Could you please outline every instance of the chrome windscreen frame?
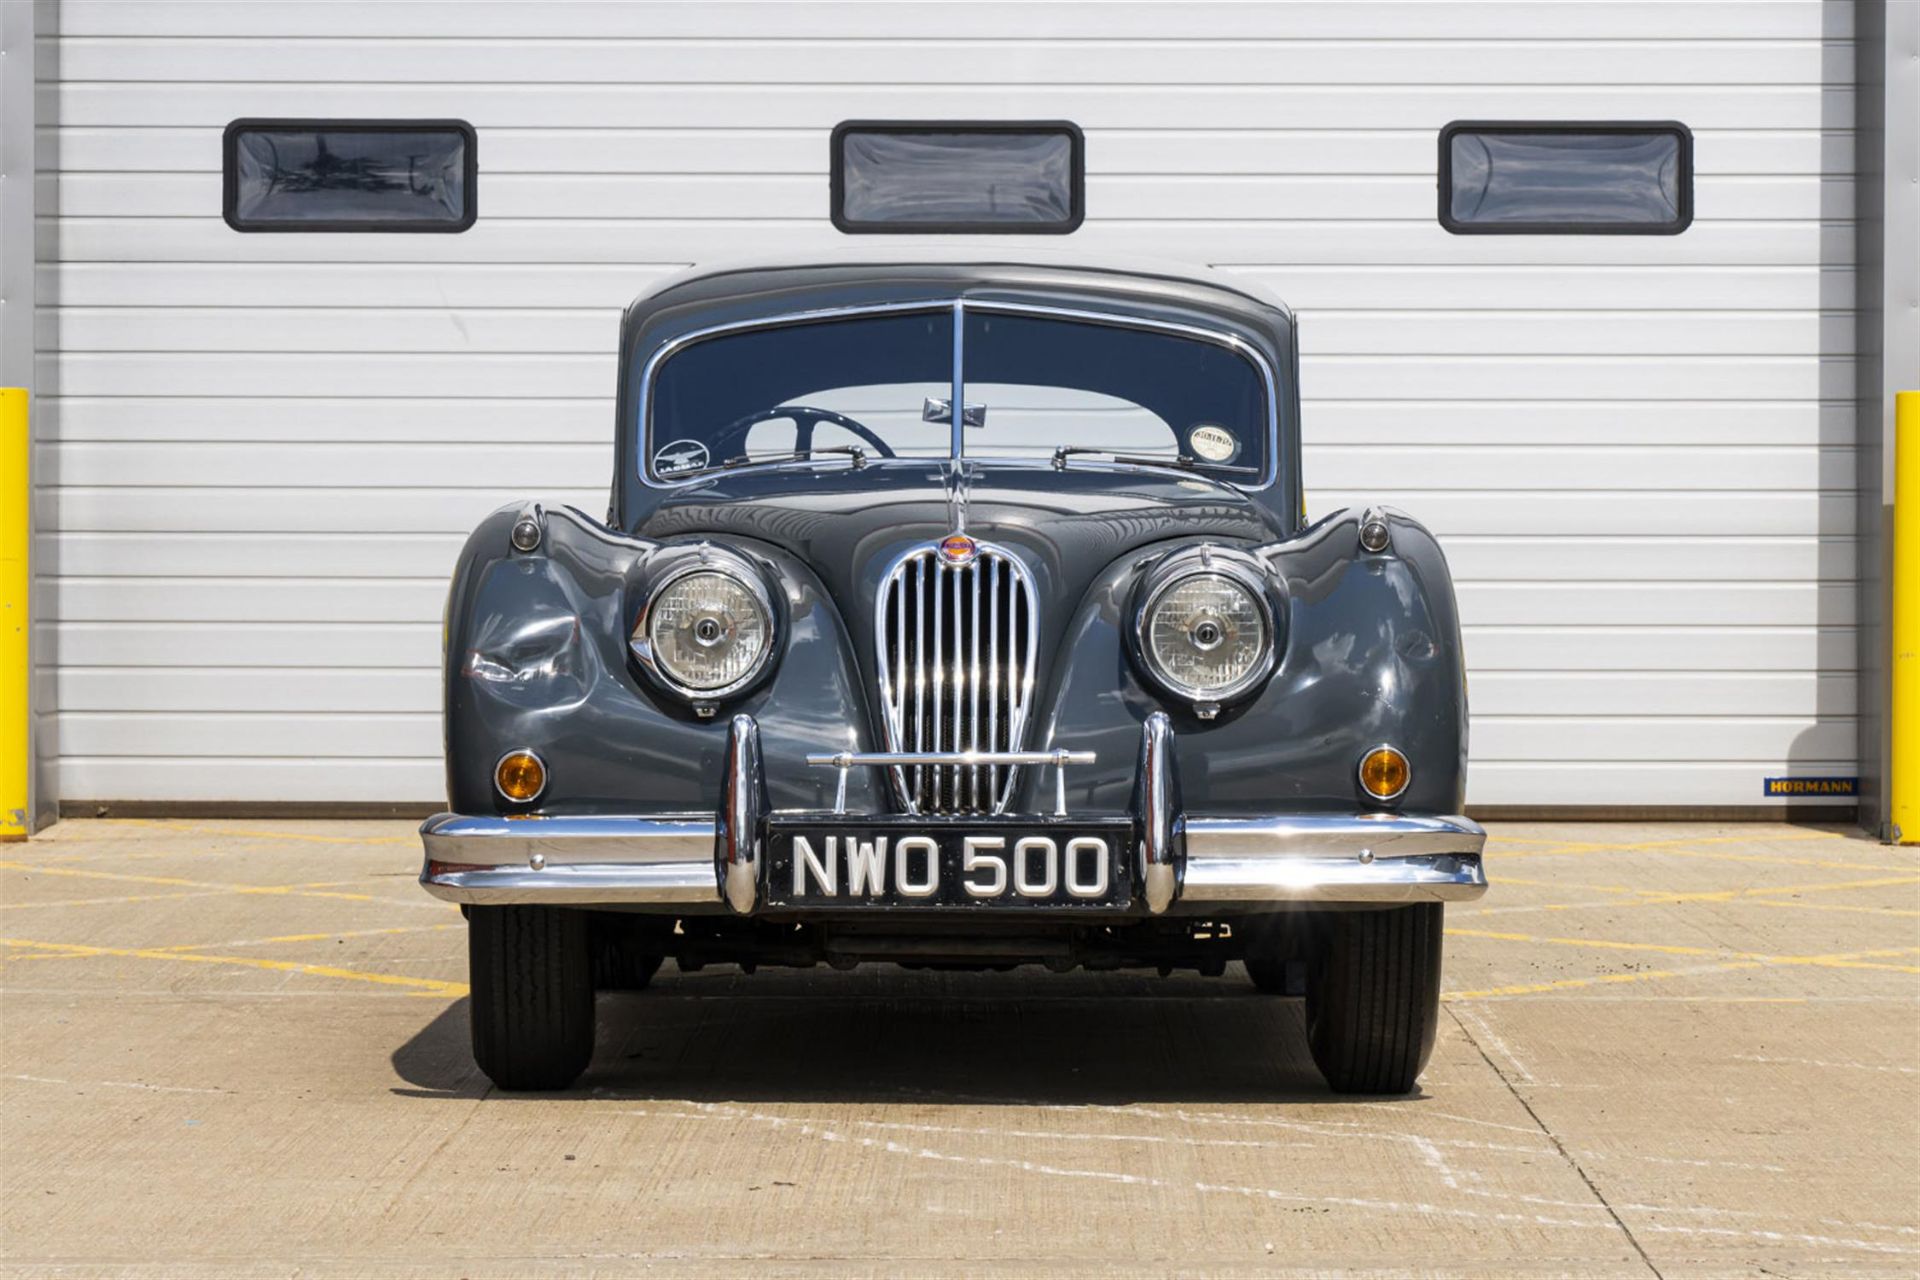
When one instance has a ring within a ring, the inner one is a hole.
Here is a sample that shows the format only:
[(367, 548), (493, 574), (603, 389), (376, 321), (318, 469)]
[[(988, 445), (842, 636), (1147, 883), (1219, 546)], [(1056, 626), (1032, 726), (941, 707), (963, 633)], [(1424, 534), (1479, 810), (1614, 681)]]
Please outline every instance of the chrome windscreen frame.
[[(671, 480), (653, 474), (650, 414), (654, 381), (661, 365), (674, 354), (695, 343), (733, 333), (874, 315), (950, 311), (954, 321), (951, 403), (964, 404), (964, 351), (965, 317), (969, 311), (1040, 316), (1174, 334), (1224, 347), (1249, 361), (1260, 374), (1265, 394), (1265, 465), (1257, 482), (1245, 483), (1222, 476), (1222, 481), (1245, 491), (1263, 490), (1276, 482), (1279, 472), (1279, 378), (1272, 364), (1254, 344), (1226, 329), (1080, 308), (956, 297), (814, 309), (716, 325), (679, 335), (655, 347), (642, 366), (635, 395), (633, 425), (639, 438), (636, 456), (638, 478), (647, 488), (676, 489), (712, 478), (709, 472)], [(1002, 458), (965, 452), (962, 423), (954, 423), (947, 460), (1004, 461), (1031, 463), (1031, 459)], [(811, 469), (824, 463), (806, 459), (767, 463), (766, 469)]]

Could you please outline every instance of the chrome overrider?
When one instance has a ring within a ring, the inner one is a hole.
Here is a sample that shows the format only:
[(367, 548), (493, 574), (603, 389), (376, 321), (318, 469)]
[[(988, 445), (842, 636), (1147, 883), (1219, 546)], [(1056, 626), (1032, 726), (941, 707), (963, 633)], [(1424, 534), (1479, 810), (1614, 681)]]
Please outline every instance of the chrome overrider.
[[(1201, 915), (1290, 901), (1364, 904), (1471, 900), (1484, 894), (1484, 829), (1466, 817), (1375, 812), (1207, 816), (1182, 811), (1171, 721), (1156, 711), (1143, 723), (1132, 811), (1139, 832), (1135, 896), (1151, 914)], [(678, 814), (519, 817), (438, 814), (420, 827), (426, 855), (420, 883), (436, 898), (466, 904), (630, 904), (687, 914), (728, 910), (744, 916), (759, 910), (765, 820), (770, 812), (757, 724), (749, 715), (736, 715), (730, 725), (719, 811)], [(808, 764), (839, 769), (843, 783), (849, 768), (917, 763), (1053, 766), (1061, 811), (1064, 768), (1092, 761), (1090, 753), (1049, 750), (1036, 752), (840, 753), (809, 755)]]

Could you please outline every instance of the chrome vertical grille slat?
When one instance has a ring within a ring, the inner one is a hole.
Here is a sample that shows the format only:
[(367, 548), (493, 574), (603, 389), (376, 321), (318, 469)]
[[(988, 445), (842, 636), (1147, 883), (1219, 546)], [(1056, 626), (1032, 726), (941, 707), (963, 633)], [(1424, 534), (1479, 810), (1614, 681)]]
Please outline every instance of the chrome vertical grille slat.
[[(875, 617), (876, 654), (888, 751), (1016, 751), (1024, 748), (1038, 634), (1035, 587), (1024, 565), (1002, 548), (980, 543), (971, 562), (946, 564), (935, 544), (912, 549), (897, 560), (884, 577)], [(910, 813), (977, 814), (1001, 812), (1009, 802), (1018, 768), (1000, 765), (914, 765), (890, 769), (898, 800)]]
[[(968, 576), (971, 593), (971, 607), (969, 611), (971, 635), (967, 666), (968, 686), (970, 702), (968, 743), (971, 750), (980, 750), (980, 711), (980, 567), (976, 564)], [(977, 765), (969, 768), (967, 782), (969, 807), (977, 811), (980, 805), (980, 769)]]
[[(931, 633), (933, 647), (931, 712), (932, 726), (930, 740), (934, 751), (947, 750), (947, 743), (942, 731), (943, 725), (945, 661), (944, 634), (945, 630), (944, 591), (945, 566), (936, 559), (930, 560), (933, 609)], [(936, 796), (943, 782), (939, 766), (933, 766), (931, 780), (933, 792)], [(936, 801), (927, 806), (934, 811), (940, 811)]]
[[(916, 750), (927, 750), (924, 731), (926, 721), (919, 710), (925, 706), (927, 674), (922, 642), (926, 629), (926, 618), (924, 582), (926, 565), (917, 561), (914, 566), (914, 594), (915, 624), (913, 636), (916, 693), (913, 707), (914, 741)], [(925, 770), (923, 766), (918, 772), (915, 794), (924, 786)]]
[[(990, 562), (988, 643), (989, 683), (988, 713), (990, 742), (998, 743), (999, 715), (999, 660), (1001, 563), (997, 559)], [(988, 770), (988, 794), (995, 797), (998, 793), (998, 766), (989, 765)]]

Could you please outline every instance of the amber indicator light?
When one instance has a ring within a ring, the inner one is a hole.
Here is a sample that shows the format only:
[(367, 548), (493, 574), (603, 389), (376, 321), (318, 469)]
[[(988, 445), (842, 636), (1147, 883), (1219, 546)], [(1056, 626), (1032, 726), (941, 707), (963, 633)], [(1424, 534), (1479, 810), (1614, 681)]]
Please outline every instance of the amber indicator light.
[(530, 802), (543, 791), (546, 780), (544, 766), (537, 756), (527, 750), (507, 753), (496, 765), (495, 780), (497, 788), (504, 797), (515, 802)]
[(1360, 764), (1359, 777), (1362, 786), (1374, 799), (1385, 800), (1394, 798), (1405, 790), (1410, 780), (1410, 767), (1404, 755), (1392, 747), (1378, 747), (1367, 753)]

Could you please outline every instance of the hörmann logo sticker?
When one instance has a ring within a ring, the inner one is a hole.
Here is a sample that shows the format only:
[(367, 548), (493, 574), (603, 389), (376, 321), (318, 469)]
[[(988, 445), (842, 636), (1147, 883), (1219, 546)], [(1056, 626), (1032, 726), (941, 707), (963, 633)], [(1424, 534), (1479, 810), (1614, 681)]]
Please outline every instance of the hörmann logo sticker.
[(1808, 796), (1854, 797), (1858, 795), (1858, 777), (1779, 777), (1764, 779), (1764, 794), (1770, 798)]

